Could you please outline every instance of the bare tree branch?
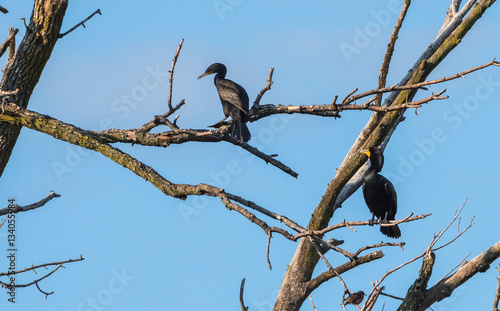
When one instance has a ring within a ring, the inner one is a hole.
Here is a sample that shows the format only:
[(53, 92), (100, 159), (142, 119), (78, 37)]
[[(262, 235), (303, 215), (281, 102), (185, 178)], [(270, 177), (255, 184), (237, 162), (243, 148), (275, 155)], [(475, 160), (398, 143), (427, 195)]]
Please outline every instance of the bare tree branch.
[(77, 24), (69, 30), (64, 33), (58, 35), (58, 38), (62, 38), (73, 31), (80, 26), (81, 26), (84, 28), (85, 28), (85, 24), (84, 23), (91, 19), (93, 16), (97, 14), (102, 15), (100, 9), (98, 9), (88, 17), (79, 23)]
[(35, 209), (43, 206), (48, 202), (54, 198), (60, 197), (60, 195), (52, 191), (50, 191), (49, 195), (43, 199), (35, 203), (24, 206), (20, 206), (17, 204), (14, 205), (14, 207), (9, 207), (1, 209), (0, 210), (0, 216), (9, 214), (10, 213), (16, 213), (23, 212)]
[(180, 42), (176, 52), (173, 59), (171, 68), (169, 72), (170, 73), (169, 82), (169, 87), (168, 104), (169, 110), (172, 110), (172, 94), (173, 78), (174, 70), (178, 57), (184, 41), (184, 39), (181, 39), (181, 42)]
[(358, 258), (354, 261), (350, 261), (344, 264), (334, 268), (334, 272), (330, 270), (322, 273), (308, 282), (307, 283), (307, 293), (309, 294), (325, 282), (337, 276), (337, 273), (341, 274), (350, 270), (360, 265), (382, 258), (384, 255), (382, 251), (379, 250), (372, 253), (362, 256)]
[[(107, 145), (106, 150), (110, 150), (108, 144), (117, 142), (137, 144), (148, 146), (168, 147), (171, 144), (178, 144), (190, 141), (217, 142), (226, 141), (239, 146), (288, 174), (294, 177), (299, 176), (296, 172), (276, 159), (271, 155), (267, 155), (255, 148), (245, 143), (241, 143), (229, 135), (229, 130), (228, 126), (222, 126), (215, 130), (183, 130), (171, 131), (158, 134), (145, 132), (164, 120), (163, 116), (157, 117), (143, 126), (139, 129), (123, 130), (112, 129), (105, 131), (97, 132), (84, 130), (75, 126), (63, 122), (46, 115), (44, 115), (28, 110), (23, 110), (13, 104), (6, 104), (4, 114), (0, 116), (0, 121), (3, 121), (24, 126), (44, 133), (52, 136), (58, 139), (90, 149), (96, 148), (100, 145), (102, 146)], [(176, 108), (184, 104), (183, 100)], [(172, 111), (168, 111), (164, 116), (172, 113)], [(87, 144), (87, 139), (93, 142)], [(66, 135), (68, 130), (71, 135)]]
[(268, 239), (266, 249), (266, 259), (270, 270), (272, 270), (272, 267), (269, 256), (270, 248), (270, 244), (272, 237), (272, 232), (268, 232)]
[(5, 283), (0, 280), (0, 285), (5, 288), (21, 288), (28, 287), (34, 284), (36, 285), (40, 292), (44, 293), (47, 296), (54, 293), (52, 292), (48, 293), (44, 291), (42, 291), (38, 285), (39, 282), (47, 278), (58, 270), (63, 264), (76, 262), (85, 260), (80, 254), (80, 258), (50, 263), (43, 264), (35, 266), (32, 265), (31, 267), (16, 271), (10, 272), (0, 273), (0, 277), (4, 276), (8, 276), (22, 273), (33, 270), (36, 273), (35, 269), (39, 268), (43, 268), (47, 269), (47, 267), (56, 265), (56, 268), (47, 274), (31, 282), (24, 284), (13, 284), (9, 282)]
[(296, 235), (297, 239), (307, 236), (321, 236), (331, 231), (341, 228), (347, 227), (362, 226), (366, 226), (372, 224), (379, 224), (382, 226), (391, 226), (396, 225), (402, 223), (409, 222), (425, 218), (431, 215), (430, 213), (416, 216), (414, 217), (410, 217), (414, 214), (411, 214), (405, 218), (401, 220), (388, 221), (386, 224), (382, 224), (379, 219), (372, 222), (370, 221), (356, 221), (346, 222), (345, 220), (341, 223), (330, 226), (320, 230), (308, 230), (303, 232)]
[(244, 291), (245, 278), (243, 278), (240, 285), (240, 304), (242, 311), (248, 311), (249, 307), (246, 307), (244, 303), (243, 295)]
[[(405, 0), (403, 7), (397, 20), (390, 37), (386, 53), (383, 60), (380, 72), (377, 89), (380, 89), (386, 86), (386, 78), (389, 70), (389, 66), (391, 61), (399, 31), (406, 16), (406, 14), (411, 3), (411, 0)], [(382, 93), (376, 94), (375, 106), (381, 106)]]
[(273, 84), (272, 78), (274, 70), (274, 68), (270, 68), (269, 75), (268, 73), (267, 83), (265, 87), (260, 91), (255, 100), (253, 105), (252, 110), (255, 109), (259, 108), (260, 102), (262, 97), (267, 91), (271, 89), (271, 85)]
[(7, 49), (11, 44), (11, 42), (15, 41), (15, 37), (17, 34), (19, 30), (20, 29), (15, 29), (11, 28), (10, 30), (9, 28), (9, 36), (0, 46), (0, 58), (4, 54)]

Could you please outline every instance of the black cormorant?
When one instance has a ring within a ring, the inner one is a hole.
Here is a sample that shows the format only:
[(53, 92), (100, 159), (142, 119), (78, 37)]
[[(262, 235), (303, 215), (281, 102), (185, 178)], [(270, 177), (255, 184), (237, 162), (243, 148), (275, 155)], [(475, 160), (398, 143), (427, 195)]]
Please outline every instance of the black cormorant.
[[(384, 162), (384, 157), (382, 151), (377, 147), (372, 147), (362, 152), (370, 158), (371, 165), (364, 175), (364, 182), (362, 188), (364, 199), (373, 216), (372, 221), (375, 216), (379, 219), (384, 221), (389, 220), (395, 220), (395, 216), (397, 212), (397, 195), (394, 187), (390, 181), (382, 175), (378, 174), (382, 169)], [(397, 225), (393, 226), (381, 226), (380, 231), (385, 235), (391, 238), (399, 238), (401, 234), (400, 228)]]
[(233, 120), (231, 124), (230, 131), (232, 137), (241, 142), (249, 142), (251, 135), (246, 124), (248, 120), (249, 102), (248, 96), (244, 88), (238, 84), (225, 78), (227, 71), (226, 66), (220, 63), (214, 63), (207, 68), (204, 74), (198, 77), (198, 79), (211, 74), (215, 73), (214, 83), (216, 87), (222, 104), (225, 117), (220, 121), (212, 126), (215, 127), (220, 126), (229, 116)]

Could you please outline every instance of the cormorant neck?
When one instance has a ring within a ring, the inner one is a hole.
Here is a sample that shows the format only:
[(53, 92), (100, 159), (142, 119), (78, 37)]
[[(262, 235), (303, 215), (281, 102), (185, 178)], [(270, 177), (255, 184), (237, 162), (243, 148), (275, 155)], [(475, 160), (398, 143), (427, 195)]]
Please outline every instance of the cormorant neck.
[(225, 74), (223, 73), (216, 73), (215, 77), (214, 78), (214, 84), (216, 84), (219, 80), (223, 80), (225, 78)]
[(384, 164), (384, 157), (382, 153), (377, 149), (370, 152), (372, 153), (370, 157), (370, 169), (368, 170), (372, 170), (376, 173), (382, 172), (381, 171)]
[(365, 171), (364, 178), (365, 180), (369, 180), (375, 177), (380, 171), (379, 169), (378, 172), (375, 168), (371, 167), (369, 167), (366, 172)]

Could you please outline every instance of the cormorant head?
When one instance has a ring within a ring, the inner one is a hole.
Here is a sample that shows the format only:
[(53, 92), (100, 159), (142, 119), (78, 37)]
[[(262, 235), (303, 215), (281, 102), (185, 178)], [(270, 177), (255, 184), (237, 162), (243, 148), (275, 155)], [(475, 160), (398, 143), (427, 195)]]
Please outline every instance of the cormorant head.
[(224, 79), (227, 72), (227, 69), (225, 65), (220, 63), (215, 63), (211, 65), (210, 65), (203, 74), (198, 77), (198, 79), (199, 79), (205, 76), (215, 73), (219, 76), (220, 79)]
[(361, 152), (369, 157), (371, 162), (371, 168), (373, 168), (376, 172), (380, 172), (383, 166), (384, 162), (384, 157), (382, 152), (378, 147), (374, 146), (366, 150), (366, 149), (361, 151)]

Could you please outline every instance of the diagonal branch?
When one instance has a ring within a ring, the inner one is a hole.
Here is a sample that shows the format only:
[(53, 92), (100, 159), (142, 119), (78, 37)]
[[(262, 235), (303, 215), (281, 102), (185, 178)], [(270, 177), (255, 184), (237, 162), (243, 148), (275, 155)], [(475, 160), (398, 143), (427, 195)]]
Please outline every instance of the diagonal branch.
[(62, 38), (70, 33), (80, 26), (84, 27), (85, 29), (85, 25), (84, 23), (91, 19), (93, 16), (97, 14), (102, 15), (100, 9), (98, 9), (88, 17), (79, 23), (77, 24), (69, 30), (64, 33), (59, 34), (58, 37), (58, 38)]
[(0, 45), (0, 57), (2, 57), (2, 56), (10, 45), (15, 39), (15, 37), (17, 34), (19, 30), (20, 29), (16, 29), (8, 32), (10, 32), (10, 34), (8, 38)]
[(9, 214), (10, 213), (16, 213), (23, 212), (35, 209), (41, 207), (54, 198), (60, 197), (60, 195), (52, 191), (50, 191), (49, 195), (43, 199), (38, 201), (38, 202), (24, 206), (20, 206), (16, 203), (13, 207), (9, 207), (1, 209), (0, 210), (0, 216)]
[[(391, 34), (386, 53), (383, 60), (380, 72), (377, 89), (380, 89), (386, 86), (386, 78), (388, 74), (390, 64), (394, 50), (396, 41), (397, 40), (399, 31), (406, 16), (406, 14), (411, 3), (411, 0), (405, 0), (403, 7), (398, 18)], [(380, 93), (376, 95), (375, 106), (381, 106), (382, 94)]]

